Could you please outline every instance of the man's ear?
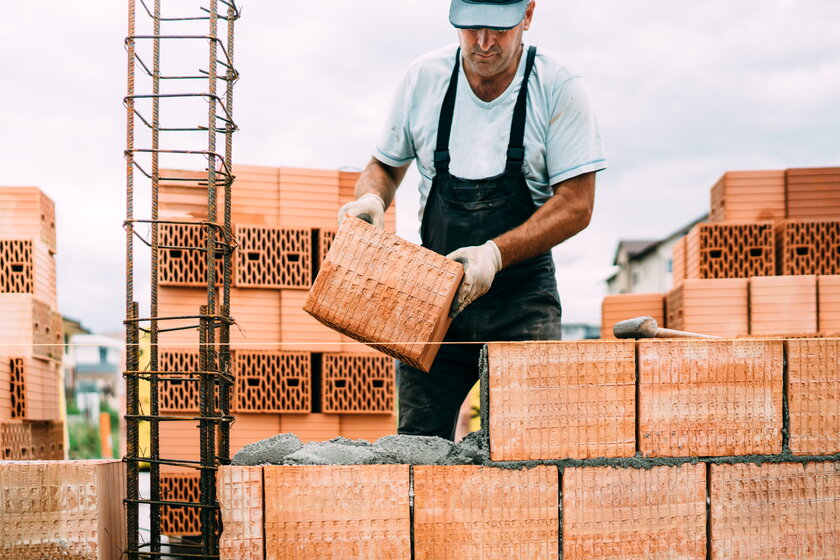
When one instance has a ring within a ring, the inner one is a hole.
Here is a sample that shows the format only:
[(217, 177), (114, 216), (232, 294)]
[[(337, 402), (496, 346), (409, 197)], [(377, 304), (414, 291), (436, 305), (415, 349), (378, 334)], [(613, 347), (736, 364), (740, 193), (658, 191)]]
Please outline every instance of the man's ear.
[(524, 23), (523, 29), (528, 30), (530, 26), (534, 11), (536, 3), (534, 0), (532, 0), (529, 5), (528, 5), (523, 23)]

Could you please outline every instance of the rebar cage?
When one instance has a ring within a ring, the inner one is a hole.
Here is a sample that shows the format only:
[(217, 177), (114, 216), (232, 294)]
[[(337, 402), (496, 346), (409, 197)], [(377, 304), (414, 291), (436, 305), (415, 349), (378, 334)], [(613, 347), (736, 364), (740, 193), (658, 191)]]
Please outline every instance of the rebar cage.
[[(188, 558), (218, 559), (218, 540), (221, 530), (215, 487), (217, 466), (229, 463), (230, 395), (233, 386), (229, 347), (231, 264), (235, 246), (231, 230), (232, 138), (236, 126), (233, 120), (233, 88), (238, 76), (234, 66), (234, 24), (241, 14), (234, 0), (199, 0), (192, 6), (182, 0), (162, 7), (159, 0), (128, 0), (127, 69), (127, 94), (124, 100), (127, 118), (126, 173), (126, 349), (126, 431), (128, 559)], [(162, 316), (158, 311), (159, 265), (161, 250), (202, 251), (206, 256), (207, 303), (188, 316)], [(175, 182), (188, 179), (160, 175), (163, 169), (203, 169), (200, 185), (207, 191), (207, 220), (162, 219), (158, 207), (160, 181)], [(162, 371), (159, 365), (159, 334), (184, 328), (199, 329), (199, 371)], [(197, 422), (201, 456), (197, 462), (161, 457), (159, 439), (161, 422)], [(199, 511), (200, 539), (179, 545), (177, 555), (161, 543), (161, 508), (178, 507)], [(186, 417), (159, 414), (159, 385), (162, 379), (199, 384), (199, 414)], [(161, 466), (194, 469), (199, 472), (199, 500), (191, 501), (172, 500), (161, 496)], [(198, 223), (203, 227), (205, 243), (198, 246), (163, 246), (159, 241), (160, 224)], [(141, 495), (139, 484), (140, 463), (149, 463), (150, 489)], [(150, 533), (140, 533), (140, 508), (150, 510)], [(142, 423), (148, 423), (150, 435), (148, 448), (141, 448), (139, 434)], [(140, 363), (141, 336), (150, 340), (148, 362)], [(149, 384), (148, 408), (141, 404), (140, 383)], [(135, 291), (135, 279), (149, 285), (148, 297)], [(216, 258), (223, 260), (221, 278), (217, 278)], [(222, 220), (218, 219), (217, 208), (222, 209)], [(192, 325), (182, 326), (184, 319)]]

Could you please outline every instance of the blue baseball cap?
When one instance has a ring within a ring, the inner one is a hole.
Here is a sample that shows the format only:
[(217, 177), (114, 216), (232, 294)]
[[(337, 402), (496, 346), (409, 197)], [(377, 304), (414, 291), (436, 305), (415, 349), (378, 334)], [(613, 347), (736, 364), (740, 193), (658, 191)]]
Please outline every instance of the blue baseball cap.
[(486, 28), (499, 30), (510, 29), (516, 26), (523, 20), (528, 6), (531, 0), (452, 0), (450, 10), (449, 18), (452, 25), (457, 28), (470, 29)]

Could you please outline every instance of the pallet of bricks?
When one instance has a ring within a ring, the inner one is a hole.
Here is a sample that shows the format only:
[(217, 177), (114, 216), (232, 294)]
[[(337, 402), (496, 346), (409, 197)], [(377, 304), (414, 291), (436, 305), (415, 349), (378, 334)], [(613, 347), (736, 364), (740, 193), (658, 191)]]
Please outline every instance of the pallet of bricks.
[(220, 469), (218, 492), (224, 529), (221, 539), (221, 560), (345, 558), (506, 560), (514, 557), (536, 560), (762, 559), (840, 559), (840, 339), (775, 339), (744, 339), (489, 343), (482, 357), (486, 460), (480, 465), (227, 466)]
[(673, 289), (667, 294), (627, 294), (606, 296), (602, 309), (602, 337), (608, 338), (616, 321), (640, 315), (662, 315), (664, 302), (665, 323), (670, 328), (720, 336), (827, 335), (840, 332), (840, 168), (814, 168), (773, 171), (729, 171), (712, 187), (710, 221), (698, 224), (675, 244), (673, 255)]
[[(304, 442), (325, 440), (339, 436), (372, 440), (396, 432), (394, 373), (395, 361), (324, 326), (302, 310), (309, 289), (336, 232), (338, 208), (353, 199), (358, 172), (277, 167), (239, 166), (233, 170), (232, 213), (234, 253), (230, 312), (236, 323), (231, 328), (232, 369), (235, 379), (231, 409), (236, 419), (230, 430), (230, 454), (235, 454), (242, 446), (280, 433), (293, 432)], [(206, 262), (204, 253), (184, 249), (204, 246), (204, 229), (198, 225), (161, 224), (160, 231), (161, 258), (159, 316), (195, 316), (206, 302)], [(200, 180), (207, 172), (162, 169), (159, 204), (162, 220), (202, 222), (207, 219), (207, 192)], [(196, 328), (160, 333), (159, 363), (161, 371), (197, 371), (199, 340)], [(194, 422), (164, 422), (160, 428), (160, 455), (169, 459), (196, 461), (199, 457), (198, 430)], [(198, 386), (194, 383), (161, 381), (160, 413), (194, 418), (198, 410)], [(161, 472), (162, 499), (197, 501), (199, 485), (196, 471), (165, 466)], [(171, 507), (162, 509), (162, 533), (172, 536), (199, 535), (199, 520), (196, 511)], [(392, 208), (386, 215), (386, 230), (395, 232), (395, 214)], [(170, 326), (190, 327), (192, 320)]]
[(55, 209), (53, 201), (36, 187), (0, 187), (0, 460), (65, 459), (64, 428), (60, 406), (60, 370), (63, 351), (62, 319), (57, 309), (55, 252), (56, 246)]

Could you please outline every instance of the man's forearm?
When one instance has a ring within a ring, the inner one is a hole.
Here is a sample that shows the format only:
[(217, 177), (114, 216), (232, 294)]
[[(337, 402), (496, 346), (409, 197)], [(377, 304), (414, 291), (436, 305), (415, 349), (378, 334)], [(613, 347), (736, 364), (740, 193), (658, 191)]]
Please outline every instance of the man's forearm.
[(401, 168), (396, 168), (386, 165), (374, 158), (372, 158), (361, 175), (356, 185), (355, 195), (357, 199), (368, 193), (374, 194), (382, 198), (387, 209), (391, 204), (396, 191), (406, 172), (408, 166)]
[(502, 257), (502, 266), (506, 267), (525, 260), (547, 251), (585, 229), (589, 223), (594, 203), (595, 181), (595, 173), (587, 173), (560, 183), (554, 188), (555, 194), (525, 222), (517, 228), (505, 233), (493, 240), (498, 247)]

